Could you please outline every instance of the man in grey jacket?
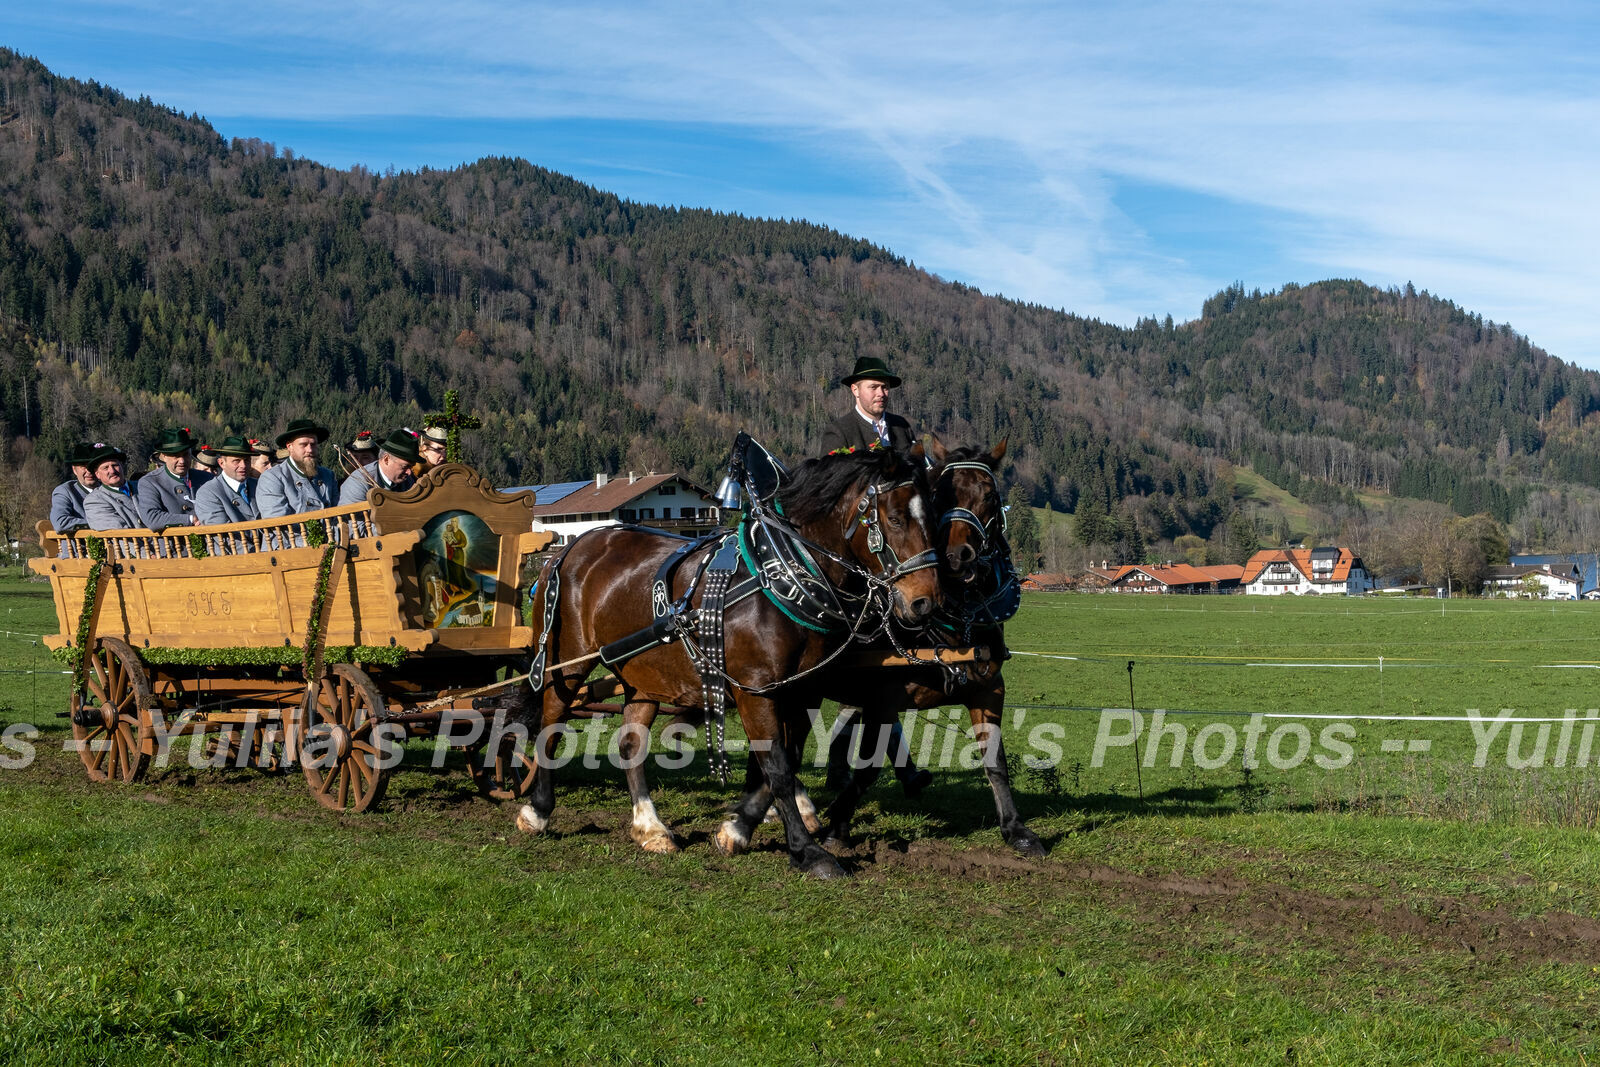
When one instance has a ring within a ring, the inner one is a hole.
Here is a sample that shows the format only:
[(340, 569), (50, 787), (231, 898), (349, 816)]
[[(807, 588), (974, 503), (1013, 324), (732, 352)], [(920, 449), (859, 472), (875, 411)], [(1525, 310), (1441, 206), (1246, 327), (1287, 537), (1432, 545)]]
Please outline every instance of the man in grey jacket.
[(278, 518), (334, 507), (338, 497), (337, 483), (331, 470), (318, 464), (317, 448), (328, 439), (329, 430), (309, 419), (295, 419), (276, 438), (278, 447), (287, 451), (287, 461), (276, 464), (257, 478), (257, 505), (262, 519)]
[(84, 510), (89, 527), (94, 530), (144, 529), (144, 521), (139, 511), (137, 499), (125, 475), (126, 454), (120, 449), (99, 444), (93, 459), (95, 473), (100, 485), (84, 497)]
[(229, 436), (211, 450), (218, 460), (219, 474), (200, 488), (195, 497), (195, 508), (201, 523), (207, 525), (251, 521), (259, 517), (255, 496), (255, 483), (246, 475), (251, 454), (250, 444), (241, 436)]
[(393, 431), (378, 445), (377, 458), (354, 471), (340, 487), (339, 505), (364, 504), (371, 489), (403, 490), (415, 483), (410, 468), (419, 460), (419, 444), (417, 435), (409, 430), (402, 428)]
[(193, 468), (195, 441), (187, 428), (170, 428), (163, 431), (154, 448), (161, 465), (149, 471), (138, 479), (137, 497), (144, 525), (158, 533), (175, 526), (196, 525), (199, 520), (195, 513), (194, 500), (196, 492), (211, 476)]
[(99, 483), (91, 464), (98, 449), (93, 444), (79, 443), (74, 449), (69, 461), (74, 478), (60, 484), (52, 492), (50, 512), (51, 527), (58, 533), (67, 533), (87, 527), (88, 523), (83, 508), (83, 501), (87, 493), (98, 487)]

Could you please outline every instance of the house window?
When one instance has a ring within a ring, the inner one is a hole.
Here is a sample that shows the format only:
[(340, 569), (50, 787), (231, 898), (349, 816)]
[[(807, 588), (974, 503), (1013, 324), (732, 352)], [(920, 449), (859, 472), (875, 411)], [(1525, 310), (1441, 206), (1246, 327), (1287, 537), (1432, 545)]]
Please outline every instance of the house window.
[(641, 508), (639, 511), (639, 518), (648, 520), (649, 519), (655, 519), (655, 508)]
[(633, 522), (637, 520), (638, 516), (637, 512), (633, 509), (621, 509), (619, 513), (620, 520), (624, 522)]
[(675, 495), (676, 490), (674, 485), (667, 484), (659, 487), (657, 491), (660, 496), (670, 496)]

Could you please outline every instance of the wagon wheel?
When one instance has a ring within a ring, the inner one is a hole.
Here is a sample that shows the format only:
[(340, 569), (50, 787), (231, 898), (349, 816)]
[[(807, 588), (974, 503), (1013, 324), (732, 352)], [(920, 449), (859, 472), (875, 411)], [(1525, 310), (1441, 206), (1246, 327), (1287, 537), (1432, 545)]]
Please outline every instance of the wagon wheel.
[(468, 766), (474, 784), (483, 795), (495, 800), (509, 800), (524, 797), (532, 786), (536, 769), (535, 761), (531, 753), (518, 747), (516, 734), (509, 734), (501, 739), (491, 764), (486, 767), (485, 745), (476, 746), (468, 750)]
[(128, 783), (138, 780), (148, 767), (149, 755), (140, 749), (140, 730), (147, 730), (154, 702), (146, 672), (131, 647), (116, 637), (102, 637), (86, 660), (87, 695), (74, 693), (71, 700), (72, 732), (90, 780), (103, 781), (116, 778)]
[(315, 706), (299, 744), (299, 757), (313, 795), (325, 807), (342, 811), (366, 811), (378, 804), (386, 789), (388, 769), (382, 765), (383, 752), (376, 732), (385, 702), (367, 674), (354, 664), (336, 664), (321, 681)]

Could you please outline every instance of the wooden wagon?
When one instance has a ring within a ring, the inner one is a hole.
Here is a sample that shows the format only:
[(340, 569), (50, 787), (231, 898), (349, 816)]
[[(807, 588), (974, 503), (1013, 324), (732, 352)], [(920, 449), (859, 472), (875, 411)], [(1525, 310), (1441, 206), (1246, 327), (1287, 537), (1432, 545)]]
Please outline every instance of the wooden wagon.
[[(30, 564), (51, 581), (61, 631), (44, 642), (70, 658), (78, 675), (69, 713), (81, 757), (92, 779), (138, 780), (153, 761), (172, 759), (177, 739), (188, 738), (188, 756), (211, 766), (300, 767), (319, 803), (338, 810), (366, 810), (380, 801), (405, 739), (439, 735), (482, 750), (492, 718), (520, 695), (503, 681), (526, 667), (532, 632), (523, 617), (525, 561), (551, 542), (551, 534), (531, 531), (532, 493), (499, 494), (469, 467), (446, 464), (403, 492), (374, 490), (366, 503), (280, 519), (166, 531), (121, 530), (63, 536), (41, 528), (45, 557)], [(481, 789), (503, 798), (526, 787), (529, 764), (509, 735), (485, 758), (468, 760)]]

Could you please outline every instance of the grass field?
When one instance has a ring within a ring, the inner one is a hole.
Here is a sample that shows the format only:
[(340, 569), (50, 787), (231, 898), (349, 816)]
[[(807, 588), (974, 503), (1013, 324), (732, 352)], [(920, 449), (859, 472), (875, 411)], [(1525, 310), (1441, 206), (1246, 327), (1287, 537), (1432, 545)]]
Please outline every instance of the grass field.
[[(1000, 841), (981, 773), (937, 764), (935, 785), (916, 803), (881, 784), (863, 809), (845, 883), (811, 883), (791, 873), (769, 827), (751, 854), (723, 860), (707, 844), (730, 796), (695, 765), (656, 775), (660, 811), (686, 844), (675, 856), (642, 855), (627, 837), (627, 797), (614, 770), (564, 769), (553, 832), (534, 839), (513, 832), (509, 810), (477, 798), (457, 760), (431, 771), (428, 747), (414, 745), (380, 812), (346, 819), (317, 810), (299, 777), (170, 767), (135, 786), (91, 786), (63, 742), (66, 680), (57, 674), (0, 674), (0, 721), (38, 726), (32, 759), (1, 772), (0, 1060), (29, 1063), (218, 1061), (367, 1063), (453, 1062), (1362, 1063), (1589, 1062), (1598, 1052), (1593, 1007), (1600, 994), (1600, 849), (1596, 848), (1600, 738), (1577, 767), (1596, 680), (1593, 605), (1029, 596), (1008, 634), (1018, 655), (1008, 667), (1019, 804), (1053, 852), (1040, 863), (1014, 858)], [(0, 583), (0, 671), (57, 670), (27, 636), (56, 628), (44, 585)], [(1130, 659), (1136, 709), (1165, 709), (1168, 732), (1154, 754), (1129, 743), (1128, 692)], [(913, 748), (960, 750), (946, 716), (929, 714), (909, 724)], [(1519, 718), (1555, 718), (1537, 761), (1539, 723), (1498, 728), (1439, 719), (1508, 708)], [(1330, 719), (1262, 718), (1247, 767), (1249, 715), (1331, 715)], [(1372, 715), (1429, 716), (1433, 721), (1371, 722)]]

